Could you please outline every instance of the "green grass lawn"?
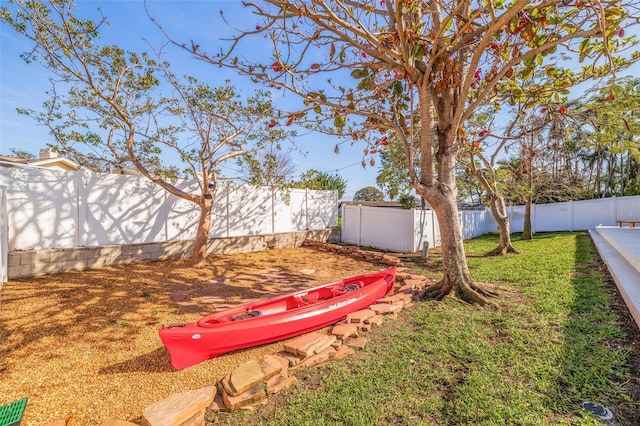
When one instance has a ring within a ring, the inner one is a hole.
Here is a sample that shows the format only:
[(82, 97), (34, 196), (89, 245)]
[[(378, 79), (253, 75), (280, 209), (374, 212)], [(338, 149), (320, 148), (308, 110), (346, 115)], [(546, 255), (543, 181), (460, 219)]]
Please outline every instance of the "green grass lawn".
[[(245, 414), (243, 421), (277, 425), (594, 425), (603, 424), (579, 408), (580, 401), (595, 401), (611, 408), (631, 400), (623, 386), (629, 375), (623, 329), (611, 303), (611, 287), (595, 266), (594, 249), (585, 233), (554, 233), (537, 235), (535, 241), (513, 242), (524, 254), (487, 258), (479, 256), (497, 245), (497, 236), (485, 236), (466, 243), (471, 273), (478, 282), (491, 283), (500, 293), (493, 307), (470, 306), (455, 300), (419, 302), (401, 314), (398, 321), (386, 323), (382, 328), (370, 333), (368, 347), (356, 356), (299, 374), (300, 383), (290, 390), (276, 407), (265, 407), (259, 415)], [(426, 267), (421, 272), (436, 279), (435, 272)], [(417, 262), (409, 267), (421, 268)]]

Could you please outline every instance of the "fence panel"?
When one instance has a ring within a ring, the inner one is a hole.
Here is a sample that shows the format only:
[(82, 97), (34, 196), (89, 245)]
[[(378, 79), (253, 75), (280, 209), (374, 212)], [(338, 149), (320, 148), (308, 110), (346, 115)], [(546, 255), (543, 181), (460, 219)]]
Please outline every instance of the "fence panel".
[(441, 244), (439, 232), (439, 227), (437, 223), (437, 218), (434, 212), (430, 210), (414, 209), (414, 239), (413, 252), (422, 250), (424, 242), (428, 242), (429, 247), (436, 247)]
[(305, 230), (307, 226), (306, 206), (307, 202), (306, 197), (306, 190), (295, 189), (290, 191), (276, 191), (274, 195), (274, 206), (273, 210), (274, 214), (274, 233), (283, 232), (287, 230)]
[(537, 232), (572, 231), (572, 206), (571, 202), (564, 202), (562, 203), (535, 205), (533, 207), (533, 214), (532, 221), (533, 229)]
[[(508, 213), (511, 228), (511, 232), (521, 232), (524, 230), (525, 206), (511, 206), (506, 208)], [(491, 210), (486, 210), (486, 215), (487, 219), (493, 220), (493, 216), (490, 211)], [(497, 224), (496, 227), (492, 232), (497, 232)], [(535, 228), (533, 231), (535, 232)]]
[(272, 233), (273, 228), (271, 211), (272, 205), (271, 191), (264, 188), (257, 188), (243, 185), (229, 184), (229, 207), (228, 216), (230, 224), (229, 227), (229, 236), (255, 235)]
[(361, 245), (402, 252), (411, 251), (415, 251), (414, 244), (414, 214), (412, 210), (374, 207), (362, 207), (363, 214), (361, 219), (360, 228), (361, 235), (360, 240)]
[(616, 225), (615, 216), (611, 214), (614, 210), (615, 198), (609, 198), (605, 199), (599, 199), (576, 201), (572, 202), (573, 212), (573, 222), (572, 224), (573, 230), (583, 230), (592, 229), (599, 225)]
[(41, 249), (53, 246), (64, 248), (74, 247), (77, 242), (78, 216), (77, 189), (77, 181), (74, 174), (49, 170), (42, 172), (36, 169), (13, 168), (5, 169), (7, 184), (7, 206), (9, 221), (9, 251), (17, 249)]
[(461, 226), (464, 239), (469, 239), (488, 233), (487, 229), (486, 210), (466, 210), (459, 212)]
[(319, 230), (335, 226), (337, 223), (337, 191), (306, 191), (307, 201), (306, 212), (308, 219), (308, 225), (307, 229), (312, 230)]
[(88, 176), (86, 192), (86, 222), (85, 227), (86, 235), (85, 246), (94, 246), (116, 244), (128, 244), (166, 241), (166, 232), (164, 224), (167, 218), (163, 214), (163, 205), (166, 200), (164, 191), (159, 191), (157, 186), (149, 180), (139, 176), (117, 175), (102, 175), (92, 174)]
[[(613, 213), (615, 214), (614, 220), (640, 220), (640, 196), (631, 196), (627, 197), (613, 197), (615, 204)], [(617, 223), (613, 223), (614, 225)]]
[(343, 205), (343, 217), (341, 237), (343, 242), (403, 252), (415, 252), (416, 239), (420, 239), (415, 235), (414, 216), (414, 210), (389, 208)]
[[(197, 204), (173, 195), (158, 187), (158, 191), (162, 194), (163, 200), (158, 219), (164, 221), (166, 241), (179, 240), (191, 240), (195, 238), (196, 231), (200, 215), (200, 208)], [(226, 186), (219, 187), (214, 195), (214, 204), (211, 215), (211, 222), (210, 237), (215, 237), (226, 236)], [(200, 193), (197, 183), (193, 181), (182, 181), (174, 183), (177, 187), (186, 192)]]
[(361, 206), (343, 204), (341, 208), (341, 215), (342, 219), (341, 228), (341, 241), (350, 244), (360, 245), (359, 236), (360, 224), (361, 210)]
[(0, 289), (2, 284), (8, 280), (8, 228), (7, 205), (7, 190), (6, 186), (0, 185)]

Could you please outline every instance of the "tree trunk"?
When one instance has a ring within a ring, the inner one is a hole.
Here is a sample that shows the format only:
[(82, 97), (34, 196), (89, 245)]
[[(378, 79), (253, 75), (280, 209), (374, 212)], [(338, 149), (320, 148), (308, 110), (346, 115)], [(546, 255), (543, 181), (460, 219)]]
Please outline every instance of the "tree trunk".
[(532, 225), (531, 219), (532, 217), (531, 213), (532, 211), (532, 199), (531, 195), (527, 195), (525, 206), (525, 212), (524, 221), (523, 232), (520, 239), (523, 240), (533, 240)]
[(504, 256), (508, 253), (512, 253), (521, 254), (512, 244), (510, 235), (511, 231), (510, 222), (503, 196), (496, 193), (492, 192), (488, 194), (488, 200), (492, 214), (497, 223), (500, 240), (498, 247), (486, 253), (485, 256)]
[(192, 259), (192, 267), (199, 269), (204, 268), (206, 265), (208, 238), (211, 225), (211, 213), (213, 205), (213, 198), (202, 198), (199, 203), (200, 209), (200, 216), (193, 246)]
[(481, 184), (485, 190), (491, 211), (492, 215), (497, 223), (500, 240), (499, 246), (485, 254), (487, 256), (503, 256), (509, 253), (521, 253), (512, 245), (510, 233), (511, 233), (510, 223), (504, 199), (496, 190), (495, 180), (492, 177), (492, 183), (486, 178), (482, 170), (478, 170), (475, 166), (473, 156), (471, 159), (471, 168), (474, 175)]
[[(456, 169), (456, 160), (459, 148), (458, 138), (460, 126), (454, 120), (454, 107), (457, 103), (456, 92), (452, 87), (439, 95), (431, 85), (430, 79), (424, 78), (418, 86), (419, 113), (421, 126), (420, 137), (420, 177), (412, 176), (412, 186), (433, 208), (437, 216), (440, 231), (443, 262), (443, 280), (424, 290), (423, 297), (441, 299), (451, 296), (457, 296), (468, 303), (489, 304), (488, 297), (495, 295), (474, 282), (467, 265), (457, 204)], [(438, 125), (434, 127), (434, 108), (438, 108)], [(410, 170), (413, 163), (411, 159), (409, 165)], [(438, 143), (433, 139), (436, 134)], [(437, 166), (437, 179), (435, 172)]]
[(437, 197), (427, 197), (437, 216), (440, 231), (443, 262), (443, 279), (429, 288), (425, 289), (423, 297), (427, 299), (433, 298), (438, 300), (452, 296), (456, 296), (465, 301), (484, 305), (490, 303), (488, 297), (496, 295), (473, 281), (467, 266), (462, 234), (455, 193), (448, 193), (442, 193)]

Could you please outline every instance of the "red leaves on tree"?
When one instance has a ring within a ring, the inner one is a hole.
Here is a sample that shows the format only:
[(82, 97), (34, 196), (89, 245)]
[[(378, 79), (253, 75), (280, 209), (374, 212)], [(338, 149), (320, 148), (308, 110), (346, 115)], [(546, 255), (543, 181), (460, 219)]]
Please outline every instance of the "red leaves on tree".
[(279, 72), (283, 70), (283, 67), (281, 63), (279, 62), (275, 62), (271, 65), (271, 69), (275, 72)]
[(488, 130), (484, 129), (479, 132), (478, 136), (481, 137), (485, 136), (488, 132)]
[(558, 109), (558, 113), (562, 115), (564, 115), (568, 113), (568, 109), (564, 106), (560, 106)]
[(606, 99), (607, 102), (613, 102), (617, 99), (615, 93), (612, 91), (610, 91), (609, 94)]

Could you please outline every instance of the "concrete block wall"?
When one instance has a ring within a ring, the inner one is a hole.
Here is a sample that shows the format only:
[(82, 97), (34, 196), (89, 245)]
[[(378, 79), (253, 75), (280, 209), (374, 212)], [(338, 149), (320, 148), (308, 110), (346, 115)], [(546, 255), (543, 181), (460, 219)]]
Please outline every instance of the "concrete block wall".
[[(93, 247), (81, 247), (60, 249), (13, 251), (8, 254), (8, 280), (12, 279), (59, 273), (68, 270), (82, 270), (127, 263), (173, 259), (189, 257), (192, 251), (193, 241), (174, 241)], [(321, 230), (292, 232), (263, 235), (218, 238), (209, 240), (207, 252), (211, 254), (229, 254), (262, 251), (273, 248), (299, 247), (306, 239), (334, 243), (340, 242), (340, 229), (332, 228)]]

